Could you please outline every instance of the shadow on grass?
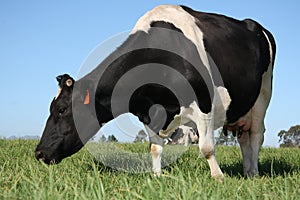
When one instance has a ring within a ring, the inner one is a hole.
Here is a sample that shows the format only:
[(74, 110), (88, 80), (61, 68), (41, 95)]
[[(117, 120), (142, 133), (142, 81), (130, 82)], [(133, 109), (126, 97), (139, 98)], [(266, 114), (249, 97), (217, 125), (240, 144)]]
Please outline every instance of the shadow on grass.
[[(297, 167), (285, 161), (275, 160), (264, 160), (264, 161), (258, 163), (259, 175), (262, 176), (270, 176), (268, 177), (275, 176), (284, 176), (288, 174), (292, 174), (294, 172), (300, 172), (299, 167)], [(223, 173), (225, 173), (232, 177), (243, 177), (243, 166), (242, 162), (237, 162), (235, 163), (230, 165), (224, 164), (220, 165), (221, 170), (222, 168)]]
[[(284, 161), (268, 160), (266, 160), (260, 163), (259, 164), (259, 175), (262, 176), (274, 177), (275, 176), (286, 176), (287, 174), (291, 174), (294, 172), (299, 172), (299, 168), (296, 167)], [(224, 164), (220, 166), (223, 172), (224, 173), (231, 177), (236, 177), (240, 178), (243, 177), (243, 171), (242, 162), (236, 162), (236, 163), (229, 165)], [(124, 173), (124, 171), (115, 169), (105, 165), (95, 159), (94, 158), (94, 163), (96, 167), (97, 171), (99, 171), (99, 173)], [(182, 163), (175, 162), (163, 168), (163, 170), (170, 172), (168, 173), (174, 173), (173, 169), (177, 167), (180, 169), (182, 164)], [(89, 170), (93, 170), (93, 166), (88, 164), (87, 169)], [(195, 162), (202, 162), (199, 160), (195, 160)]]
[[(300, 168), (299, 163), (300, 160), (299, 151), (292, 149), (280, 149), (266, 148), (261, 150), (260, 156), (258, 168), (259, 168), (259, 175), (262, 176), (274, 177), (275, 176), (284, 176), (300, 172)], [(201, 173), (209, 173), (209, 169), (208, 164), (205, 158), (199, 157), (199, 152), (198, 147), (194, 147), (192, 146), (180, 156), (176, 155), (177, 159), (174, 159), (174, 162), (170, 162), (166, 159), (162, 159), (162, 165), (165, 166), (162, 170), (172, 174), (179, 172), (184, 173), (188, 172)], [(243, 177), (243, 167), (242, 160), (239, 148), (230, 147), (219, 147), (219, 161), (220, 167), (224, 173), (231, 177), (236, 177), (240, 178)], [(94, 158), (94, 163), (86, 167), (92, 170), (96, 167), (99, 172), (108, 173), (115, 173), (119, 172), (124, 173), (124, 170), (119, 170), (113, 167), (110, 167), (102, 163), (97, 159)], [(107, 156), (111, 154), (114, 159), (118, 161), (118, 154), (106, 152)], [(147, 165), (149, 168), (147, 172), (151, 172), (152, 162), (151, 164), (151, 158)], [(131, 163), (132, 165), (136, 160), (133, 159)], [(173, 148), (169, 150), (173, 152)], [(122, 153), (121, 157), (124, 157)], [(134, 173), (133, 171), (128, 173)]]
[(260, 175), (269, 176), (277, 176), (282, 175), (291, 174), (294, 172), (299, 172), (300, 170), (299, 166), (297, 166), (291, 163), (289, 163), (283, 160), (264, 160), (263, 162), (259, 163), (259, 165)]

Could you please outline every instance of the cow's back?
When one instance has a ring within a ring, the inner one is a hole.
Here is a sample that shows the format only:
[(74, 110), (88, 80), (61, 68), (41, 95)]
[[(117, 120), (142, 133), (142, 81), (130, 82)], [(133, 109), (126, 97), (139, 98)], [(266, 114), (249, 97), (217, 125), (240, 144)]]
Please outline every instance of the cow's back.
[[(270, 63), (270, 55), (268, 39), (265, 36), (264, 32), (274, 41), (272, 35), (259, 24), (251, 19), (248, 19), (241, 21), (228, 17), (222, 15), (198, 12), (184, 6), (183, 9), (196, 18), (196, 23), (203, 34), (203, 40), (208, 57), (211, 57), (210, 62), (211, 66), (215, 65), (219, 71), (212, 74), (220, 73), (222, 78), (223, 83), (227, 90), (231, 99), (231, 103), (227, 112), (227, 122), (232, 123), (238, 120), (238, 118), (246, 114), (253, 106), (259, 94), (261, 86), (263, 74), (267, 71)], [(214, 82), (218, 87), (218, 80)]]

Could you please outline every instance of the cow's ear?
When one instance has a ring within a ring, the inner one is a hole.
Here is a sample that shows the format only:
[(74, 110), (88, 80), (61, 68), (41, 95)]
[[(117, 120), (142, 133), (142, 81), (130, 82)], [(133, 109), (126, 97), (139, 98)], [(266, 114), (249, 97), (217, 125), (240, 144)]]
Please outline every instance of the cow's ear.
[(65, 84), (69, 87), (73, 86), (74, 82), (71, 78), (70, 78), (66, 80)]
[(60, 75), (56, 77), (56, 78), (58, 82), (59, 87), (61, 88), (65, 88), (65, 86), (70, 87), (72, 87), (73, 86), (75, 81), (74, 80), (71, 76), (67, 74), (62, 74), (64, 75)]

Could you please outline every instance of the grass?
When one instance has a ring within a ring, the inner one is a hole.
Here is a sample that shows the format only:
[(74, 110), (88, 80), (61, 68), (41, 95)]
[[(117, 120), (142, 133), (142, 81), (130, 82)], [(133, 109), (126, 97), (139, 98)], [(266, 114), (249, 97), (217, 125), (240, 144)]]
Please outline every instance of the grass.
[[(285, 149), (263, 148), (260, 154), (259, 161), (260, 176), (252, 179), (242, 177), (242, 163), (240, 150), (236, 147), (217, 147), (217, 158), (226, 178), (223, 183), (211, 179), (207, 161), (199, 156), (199, 151), (196, 146), (192, 146), (173, 163), (163, 169), (163, 177), (153, 177), (151, 173), (131, 173), (115, 170), (98, 163), (85, 147), (79, 152), (71, 157), (64, 160), (59, 165), (49, 166), (35, 160), (33, 152), (38, 141), (15, 140), (17, 141), (0, 140), (0, 199), (116, 199), (299, 199), (300, 195), (300, 149)], [(148, 152), (148, 144), (138, 144), (132, 145), (125, 144), (118, 147), (135, 152)]]

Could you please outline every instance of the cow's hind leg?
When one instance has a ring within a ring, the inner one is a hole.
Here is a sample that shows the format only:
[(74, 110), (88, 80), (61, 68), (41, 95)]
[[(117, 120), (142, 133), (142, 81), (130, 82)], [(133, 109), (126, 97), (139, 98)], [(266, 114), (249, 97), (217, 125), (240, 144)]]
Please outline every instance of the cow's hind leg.
[(246, 175), (253, 176), (257, 174), (258, 174), (258, 156), (259, 152), (264, 140), (264, 135), (265, 129), (264, 120), (266, 112), (270, 99), (266, 93), (261, 93), (258, 98), (253, 108), (252, 109), (252, 123), (250, 131), (250, 144), (252, 152), (251, 158), (251, 166)]
[(244, 176), (246, 176), (250, 173), (251, 165), (252, 150), (250, 140), (250, 131), (244, 131), (238, 138), (238, 142), (239, 142), (242, 154), (243, 160), (243, 168)]
[(253, 176), (258, 174), (258, 157), (259, 151), (263, 143), (264, 139), (265, 126), (264, 122), (265, 114), (271, 98), (272, 88), (272, 84), (273, 64), (273, 58), (275, 54), (274, 50), (275, 46), (272, 49), (271, 38), (264, 32), (263, 32), (269, 44), (270, 62), (267, 71), (263, 75), (262, 79), (262, 83), (260, 93), (252, 109), (252, 122), (250, 132), (250, 145), (252, 150), (251, 163), (250, 172), (249, 170), (248, 175)]
[(267, 108), (269, 104), (271, 98), (272, 86), (272, 66), (270, 65), (267, 72), (263, 74), (261, 90), (259, 95), (254, 105), (251, 110), (251, 126), (249, 135), (247, 134), (242, 134), (242, 138), (239, 139), (239, 144), (240, 142), (243, 155), (244, 175), (249, 176), (255, 176), (258, 172), (258, 158), (259, 152), (264, 140), (264, 135), (265, 129), (264, 120)]
[(268, 102), (266, 102), (260, 98), (258, 98), (254, 106), (251, 111), (252, 118), (251, 123), (251, 127), (249, 131), (244, 131), (238, 139), (241, 149), (243, 157), (243, 168), (244, 176), (248, 176), (252, 177), (258, 174), (258, 158), (259, 152), (264, 140), (264, 136), (265, 128), (264, 121), (265, 113), (267, 108)]

